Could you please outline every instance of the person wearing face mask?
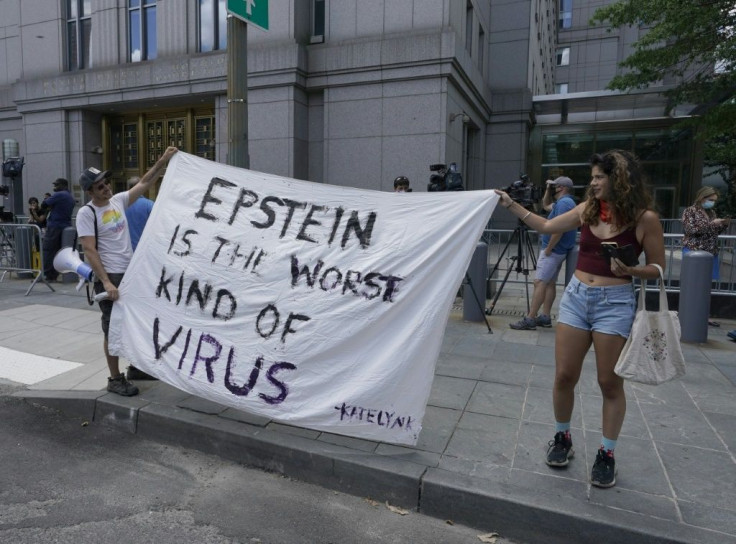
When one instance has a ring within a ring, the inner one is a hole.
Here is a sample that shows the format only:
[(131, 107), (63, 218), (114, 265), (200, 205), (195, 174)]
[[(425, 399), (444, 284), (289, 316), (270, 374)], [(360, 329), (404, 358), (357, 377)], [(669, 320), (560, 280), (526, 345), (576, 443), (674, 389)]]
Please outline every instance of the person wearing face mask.
[[(519, 321), (508, 325), (514, 330), (536, 330), (536, 326), (551, 327), (551, 308), (556, 297), (556, 282), (563, 263), (566, 259), (568, 251), (574, 248), (576, 239), (576, 229), (572, 229), (562, 233), (541, 235), (541, 249), (537, 262), (533, 293), (528, 314)], [(547, 219), (551, 219), (575, 208), (576, 204), (571, 196), (573, 189), (573, 182), (569, 177), (561, 176), (553, 180), (548, 180), (542, 203), (545, 210), (550, 212)], [(541, 306), (542, 313), (537, 315)]]
[[(719, 281), (718, 235), (727, 229), (730, 223), (730, 218), (722, 219), (717, 218), (713, 208), (718, 198), (718, 193), (713, 187), (704, 186), (697, 192), (693, 204), (684, 210), (682, 218), (682, 223), (684, 235), (683, 240), (683, 255), (691, 251), (701, 250), (713, 254), (712, 281)], [(716, 321), (709, 321), (710, 326), (720, 326)]]

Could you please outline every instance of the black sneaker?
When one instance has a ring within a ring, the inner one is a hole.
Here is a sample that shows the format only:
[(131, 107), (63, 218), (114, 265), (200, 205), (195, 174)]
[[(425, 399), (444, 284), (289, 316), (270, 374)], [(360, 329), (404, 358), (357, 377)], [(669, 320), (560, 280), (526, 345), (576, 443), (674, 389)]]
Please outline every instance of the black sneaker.
[(550, 466), (557, 467), (564, 467), (568, 465), (569, 461), (574, 455), (574, 450), (572, 446), (572, 441), (568, 433), (560, 431), (555, 434), (554, 440), (549, 442), (548, 447), (546, 463)]
[(613, 487), (616, 483), (616, 474), (615, 461), (612, 452), (605, 452), (602, 448), (598, 450), (591, 474), (591, 484), (597, 487), (606, 488)]
[(127, 370), (127, 379), (135, 381), (136, 380), (157, 380), (157, 378), (137, 368), (132, 365), (130, 365)]
[(123, 396), (136, 396), (139, 392), (138, 387), (128, 381), (122, 373), (116, 378), (109, 377), (108, 380), (107, 391)]

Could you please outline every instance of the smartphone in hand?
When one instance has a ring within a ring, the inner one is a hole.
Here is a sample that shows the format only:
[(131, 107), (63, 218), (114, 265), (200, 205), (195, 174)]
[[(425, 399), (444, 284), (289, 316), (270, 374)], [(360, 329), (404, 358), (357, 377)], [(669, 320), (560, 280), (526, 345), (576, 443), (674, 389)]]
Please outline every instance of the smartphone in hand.
[(627, 266), (635, 266), (639, 262), (633, 246), (629, 244), (619, 247), (616, 242), (601, 242), (601, 248), (604, 255), (609, 259), (609, 265), (612, 258), (617, 258)]

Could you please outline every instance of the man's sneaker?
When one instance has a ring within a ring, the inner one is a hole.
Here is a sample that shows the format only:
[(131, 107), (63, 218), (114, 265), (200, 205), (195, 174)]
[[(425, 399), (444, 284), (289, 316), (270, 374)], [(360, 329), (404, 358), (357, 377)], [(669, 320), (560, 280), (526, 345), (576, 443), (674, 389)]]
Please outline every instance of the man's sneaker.
[(560, 431), (555, 434), (554, 440), (549, 442), (546, 462), (549, 466), (558, 467), (563, 467), (568, 465), (569, 461), (574, 455), (574, 450), (572, 446), (572, 441), (568, 433)]
[(519, 321), (515, 323), (509, 324), (510, 328), (517, 330), (536, 330), (536, 322), (534, 318), (524, 317)]
[(595, 461), (592, 469), (591, 478), (591, 484), (598, 487), (607, 488), (614, 486), (616, 482), (616, 475), (615, 460), (612, 452), (607, 452), (600, 448), (597, 453)]
[(157, 378), (137, 368), (132, 365), (130, 365), (127, 370), (127, 379), (135, 381), (136, 380), (157, 380)]
[(109, 377), (108, 380), (107, 391), (123, 396), (136, 396), (139, 392), (138, 387), (128, 381), (122, 373), (116, 378)]
[(552, 326), (552, 324), (550, 316), (542, 314), (540, 314), (535, 320), (536, 325), (539, 326), (543, 327), (548, 328)]

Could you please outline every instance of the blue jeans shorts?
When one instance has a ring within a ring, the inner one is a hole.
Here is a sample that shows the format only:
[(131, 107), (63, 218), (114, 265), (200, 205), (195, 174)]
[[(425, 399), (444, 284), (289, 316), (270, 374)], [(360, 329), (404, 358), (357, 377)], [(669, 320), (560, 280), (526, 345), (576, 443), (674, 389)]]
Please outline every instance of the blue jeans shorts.
[(631, 330), (636, 311), (636, 300), (632, 284), (601, 287), (589, 286), (573, 276), (566, 288), (559, 307), (558, 323), (563, 323), (575, 328), (628, 338)]
[(541, 250), (537, 262), (535, 279), (547, 283), (552, 281), (556, 282), (563, 262), (566, 260), (567, 253), (561, 254), (553, 252), (548, 256), (545, 254), (544, 250)]

